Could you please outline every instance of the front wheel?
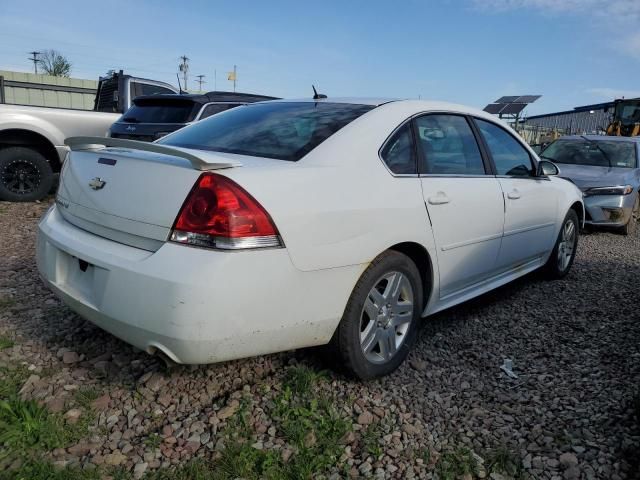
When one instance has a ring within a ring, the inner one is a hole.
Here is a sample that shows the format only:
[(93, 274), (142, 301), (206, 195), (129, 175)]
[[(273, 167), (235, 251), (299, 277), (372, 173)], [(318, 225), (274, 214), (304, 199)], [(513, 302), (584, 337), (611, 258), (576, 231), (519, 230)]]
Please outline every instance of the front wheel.
[(564, 220), (555, 245), (553, 250), (545, 266), (548, 276), (554, 279), (559, 279), (567, 275), (574, 261), (577, 249), (578, 241), (579, 222), (578, 217), (575, 211), (571, 209), (567, 214)]
[(332, 339), (332, 345), (348, 372), (359, 379), (369, 379), (386, 375), (395, 370), (405, 359), (415, 341), (423, 302), (422, 284), (419, 272), (413, 261), (403, 254), (393, 251), (387, 251), (376, 258), (362, 275), (355, 287), (349, 300), (342, 319)]
[(18, 202), (39, 200), (45, 197), (51, 189), (54, 181), (52, 168), (44, 156), (31, 148), (23, 147), (10, 147), (0, 150), (0, 199)]

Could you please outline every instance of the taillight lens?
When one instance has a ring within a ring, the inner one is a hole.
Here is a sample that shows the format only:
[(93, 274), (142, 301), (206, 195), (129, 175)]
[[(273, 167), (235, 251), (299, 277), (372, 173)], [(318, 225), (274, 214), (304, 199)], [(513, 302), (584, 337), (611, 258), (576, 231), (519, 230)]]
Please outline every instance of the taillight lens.
[(244, 189), (227, 177), (208, 172), (201, 175), (181, 208), (171, 233), (170, 241), (204, 247), (223, 249), (237, 249), (275, 247), (283, 246), (278, 231), (269, 215), (259, 203)]

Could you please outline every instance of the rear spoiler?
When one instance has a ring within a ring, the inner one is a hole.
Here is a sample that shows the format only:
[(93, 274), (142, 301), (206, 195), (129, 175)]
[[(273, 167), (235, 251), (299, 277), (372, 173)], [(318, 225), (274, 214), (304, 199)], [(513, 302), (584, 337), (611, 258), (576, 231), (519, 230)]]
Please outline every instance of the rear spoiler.
[(134, 140), (105, 137), (70, 137), (65, 140), (65, 144), (73, 151), (98, 150), (109, 147), (117, 147), (156, 153), (178, 157), (188, 160), (195, 170), (212, 170), (242, 166), (240, 162), (230, 160), (220, 161), (215, 157), (203, 151), (201, 155), (193, 154), (193, 150)]

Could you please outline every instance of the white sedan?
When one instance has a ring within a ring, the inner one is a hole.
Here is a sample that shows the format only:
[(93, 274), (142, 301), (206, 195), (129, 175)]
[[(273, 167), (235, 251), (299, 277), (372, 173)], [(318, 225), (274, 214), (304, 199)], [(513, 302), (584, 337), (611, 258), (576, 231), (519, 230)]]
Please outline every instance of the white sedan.
[(55, 203), (40, 221), (37, 251), (38, 268), (46, 284), (77, 313), (114, 335), (150, 353), (159, 353), (178, 363), (208, 363), (329, 343), (348, 372), (363, 379), (385, 375), (397, 368), (414, 344), (420, 319), (481, 294), (541, 267), (556, 279), (567, 274), (575, 256), (579, 229), (584, 218), (582, 195), (576, 186), (554, 175), (559, 172), (553, 163), (541, 161), (511, 129), (485, 112), (443, 102), (323, 99), (267, 102), (238, 107), (178, 131), (153, 144), (106, 138), (72, 138), (67, 141), (72, 150), (64, 165)]

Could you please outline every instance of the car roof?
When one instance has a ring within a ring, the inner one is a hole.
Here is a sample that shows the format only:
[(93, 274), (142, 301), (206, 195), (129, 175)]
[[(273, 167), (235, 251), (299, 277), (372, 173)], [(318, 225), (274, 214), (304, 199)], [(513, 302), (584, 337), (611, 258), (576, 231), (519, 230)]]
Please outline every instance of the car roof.
[(431, 100), (405, 99), (381, 97), (331, 97), (319, 99), (308, 98), (290, 99), (281, 99), (273, 101), (275, 102), (293, 102), (338, 103), (361, 105), (368, 105), (376, 107), (384, 105), (393, 105), (399, 107), (404, 107), (408, 110), (415, 110), (416, 113), (421, 111), (428, 112), (432, 111), (453, 112), (471, 115), (495, 121), (500, 122), (497, 117), (481, 110), (459, 104), (447, 102)]
[(238, 92), (212, 91), (207, 93), (197, 94), (190, 94), (186, 93), (180, 94), (165, 94), (143, 95), (135, 98), (134, 102), (141, 100), (144, 102), (148, 101), (157, 100), (182, 101), (186, 100), (194, 103), (203, 105), (207, 103), (216, 102), (244, 102), (248, 103), (278, 99), (278, 97)]
[(562, 136), (557, 140), (582, 140), (587, 139), (591, 141), (616, 141), (629, 142), (640, 143), (640, 137), (609, 136), (603, 135), (583, 135), (585, 136), (577, 135), (568, 135), (566, 136)]

